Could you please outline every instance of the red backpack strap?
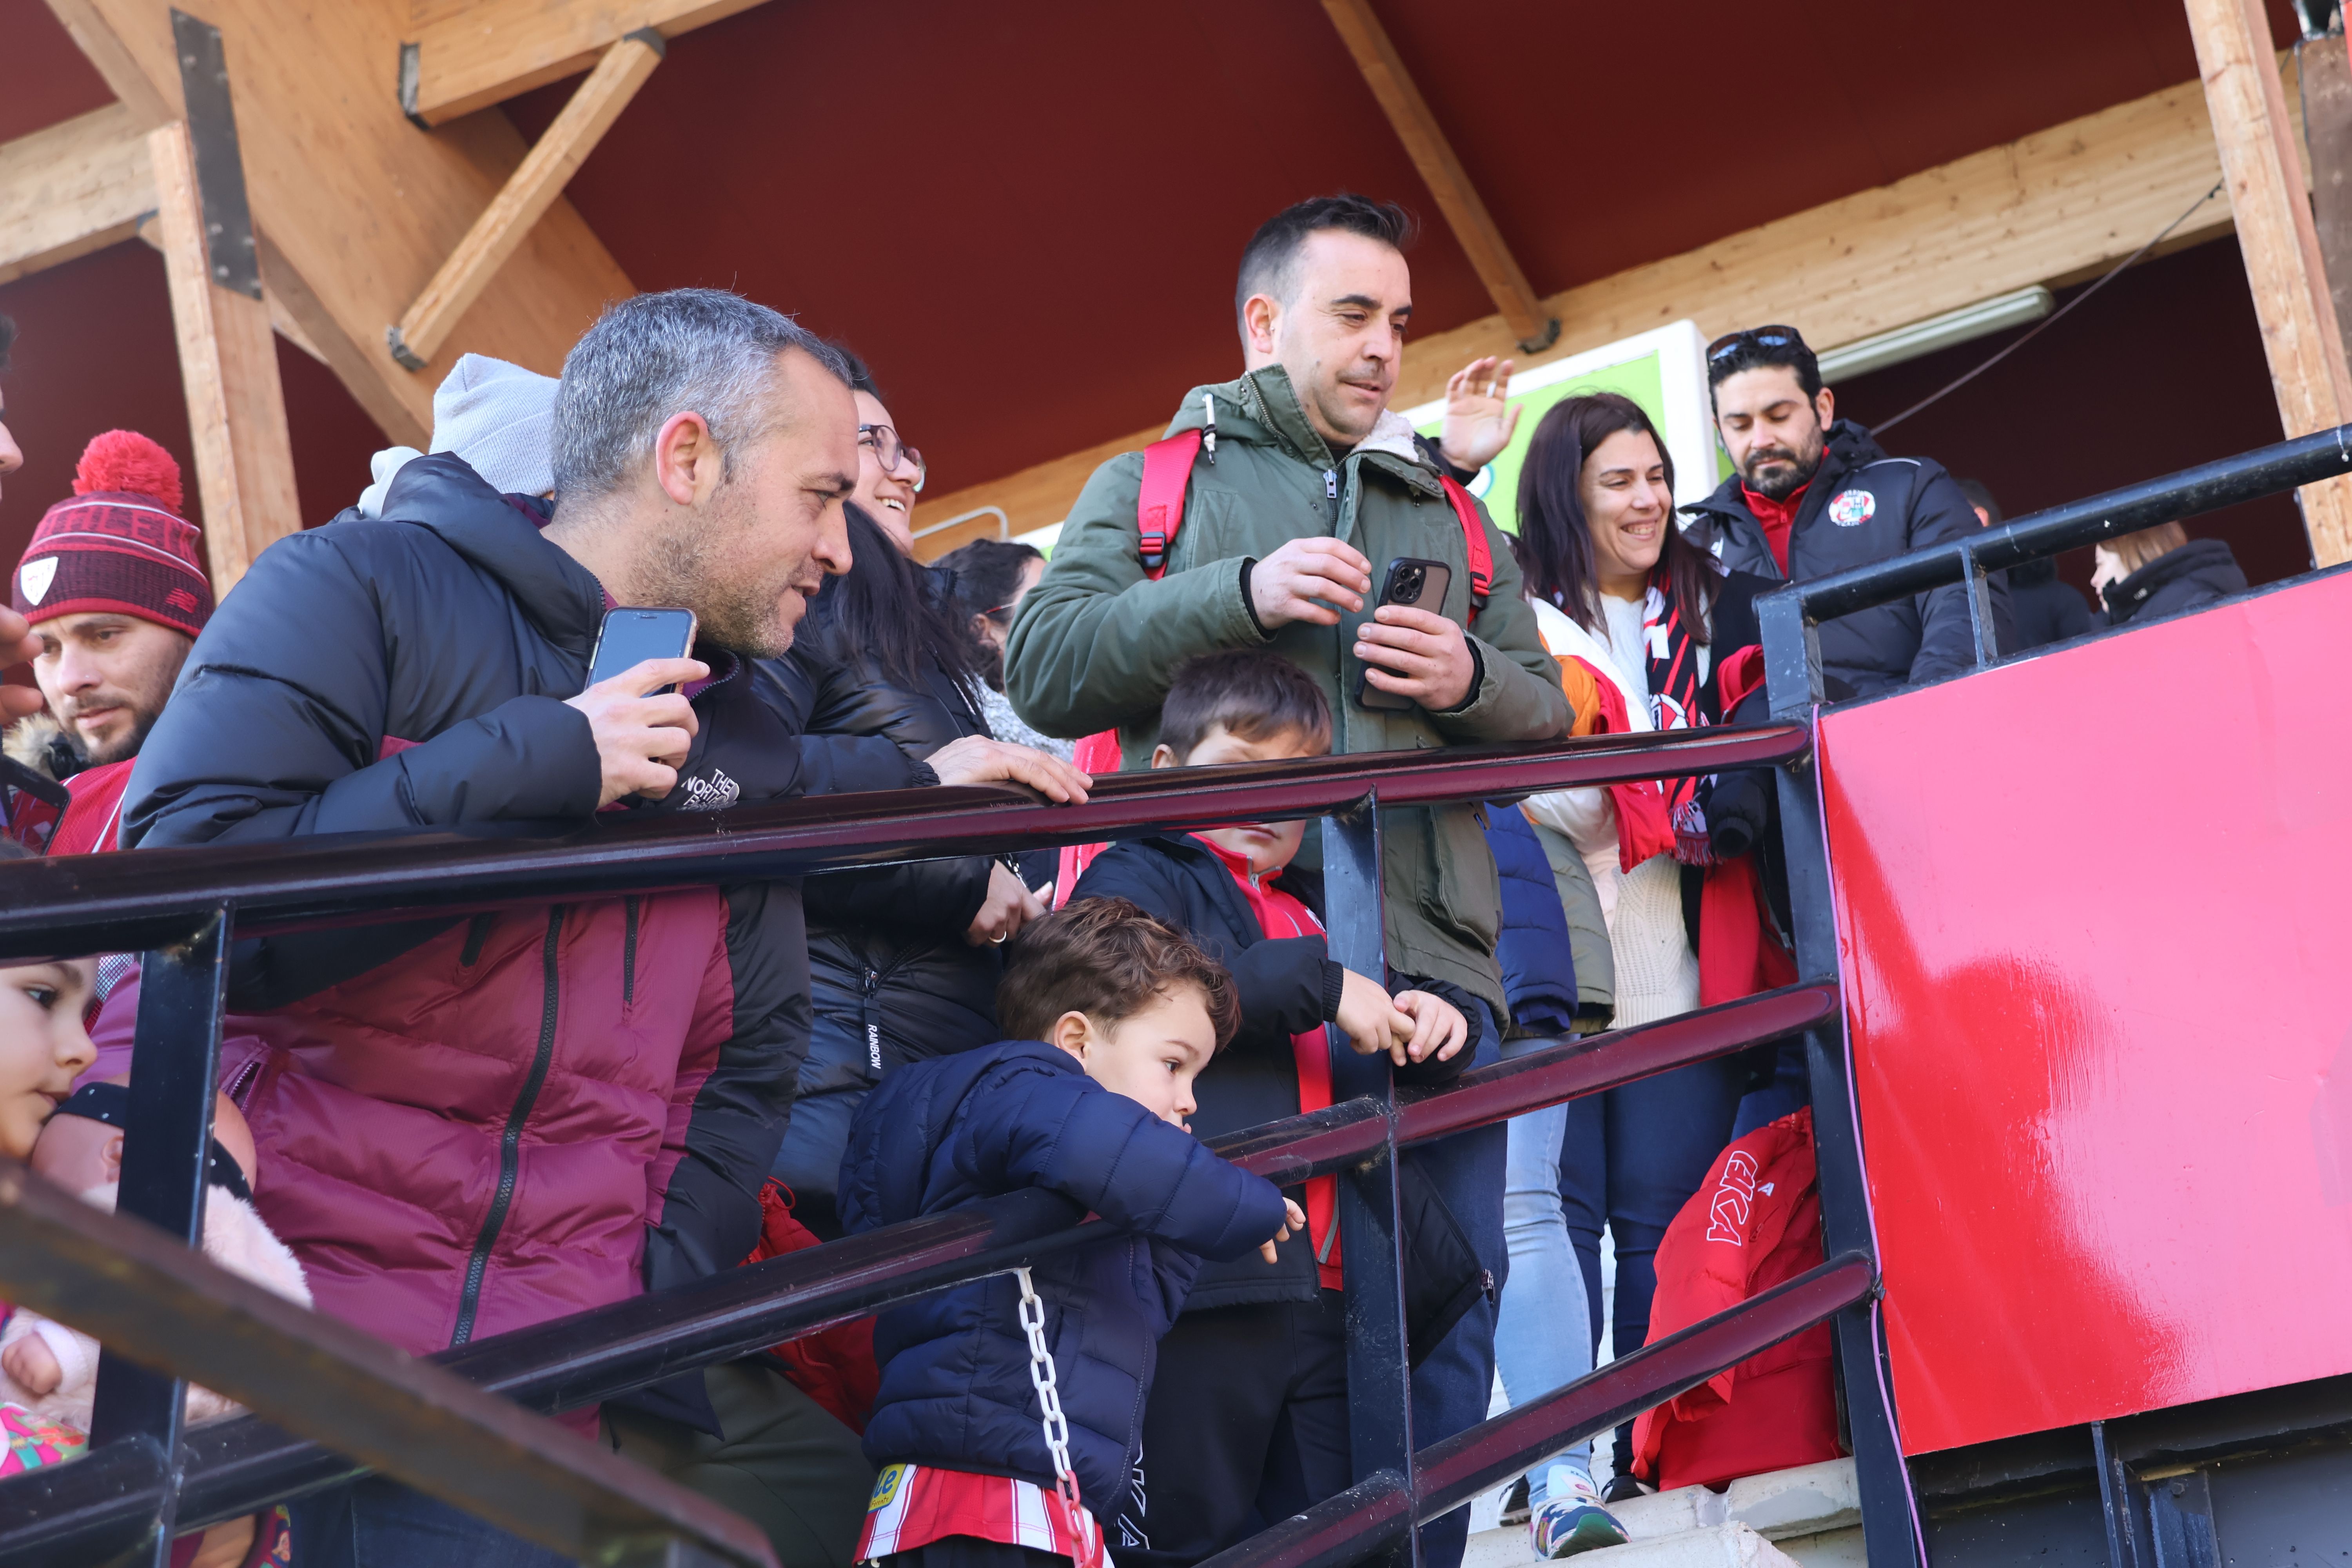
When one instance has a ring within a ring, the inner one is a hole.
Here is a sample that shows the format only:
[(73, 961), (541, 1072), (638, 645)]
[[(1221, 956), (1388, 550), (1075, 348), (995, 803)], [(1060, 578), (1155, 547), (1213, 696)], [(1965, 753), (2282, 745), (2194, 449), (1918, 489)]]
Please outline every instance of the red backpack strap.
[(1139, 501), (1139, 524), (1142, 563), (1149, 579), (1160, 580), (1181, 522), (1186, 492), (1193, 462), (1202, 447), (1202, 431), (1193, 428), (1147, 446)]
[(1471, 608), (1474, 616), (1483, 611), (1491, 595), (1493, 584), (1492, 558), (1485, 528), (1475, 500), (1466, 489), (1448, 475), (1441, 475), (1441, 483), (1463, 529), (1471, 581)]

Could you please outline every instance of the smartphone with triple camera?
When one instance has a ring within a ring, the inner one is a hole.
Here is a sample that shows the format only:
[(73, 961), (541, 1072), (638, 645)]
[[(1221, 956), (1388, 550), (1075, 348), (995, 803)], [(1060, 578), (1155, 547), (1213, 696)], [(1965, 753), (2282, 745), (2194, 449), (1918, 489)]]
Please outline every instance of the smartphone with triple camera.
[[(1444, 563), (1418, 558), (1394, 558), (1387, 564), (1375, 606), (1392, 605), (1427, 609), (1441, 614), (1450, 586), (1451, 568)], [(1360, 670), (1354, 699), (1358, 705), (1371, 710), (1403, 711), (1417, 706), (1412, 698), (1382, 690), (1370, 683), (1365, 671)]]
[[(697, 637), (697, 617), (691, 610), (645, 606), (617, 606), (606, 612), (593, 652), (587, 684), (592, 687), (624, 673), (645, 660), (687, 658)], [(674, 690), (674, 687), (663, 687), (660, 692)]]

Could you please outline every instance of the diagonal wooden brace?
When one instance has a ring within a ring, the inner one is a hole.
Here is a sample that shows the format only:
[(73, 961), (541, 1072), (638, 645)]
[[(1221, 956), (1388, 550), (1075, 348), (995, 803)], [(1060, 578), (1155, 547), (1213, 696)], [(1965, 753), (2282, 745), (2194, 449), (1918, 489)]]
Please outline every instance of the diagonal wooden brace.
[(422, 371), (443, 348), (452, 330), (556, 199), (663, 58), (665, 46), (659, 33), (646, 27), (614, 43), (397, 324), (387, 329), (386, 341), (393, 358), (409, 371)]

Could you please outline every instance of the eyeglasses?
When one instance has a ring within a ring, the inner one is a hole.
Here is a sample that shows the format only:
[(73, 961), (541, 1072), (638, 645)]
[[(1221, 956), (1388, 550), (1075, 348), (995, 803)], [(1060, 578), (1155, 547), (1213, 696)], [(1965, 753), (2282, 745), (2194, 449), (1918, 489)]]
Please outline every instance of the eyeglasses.
[(926, 475), (926, 465), (919, 451), (904, 444), (894, 427), (888, 425), (861, 424), (858, 427), (859, 445), (872, 447), (884, 474), (896, 474), (902, 459), (915, 470), (915, 488), (919, 493)]
[(1768, 325), (1735, 331), (1720, 337), (1709, 343), (1706, 351), (1706, 359), (1710, 363), (1724, 358), (1744, 344), (1750, 343), (1769, 349), (1793, 348), (1810, 353), (1797, 329), (1785, 325)]

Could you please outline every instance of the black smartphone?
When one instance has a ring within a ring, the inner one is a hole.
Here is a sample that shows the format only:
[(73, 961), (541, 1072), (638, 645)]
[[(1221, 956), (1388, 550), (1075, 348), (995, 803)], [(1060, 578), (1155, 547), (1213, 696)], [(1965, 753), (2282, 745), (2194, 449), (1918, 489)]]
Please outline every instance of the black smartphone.
[[(691, 610), (656, 607), (616, 606), (606, 613), (594, 647), (587, 685), (593, 686), (623, 673), (646, 659), (687, 658), (695, 641), (698, 619)], [(660, 688), (664, 693), (675, 688)]]
[[(1394, 558), (1388, 563), (1374, 607), (1390, 605), (1423, 608), (1441, 614), (1450, 586), (1451, 568), (1444, 563), (1418, 558)], [(1365, 670), (1360, 670), (1354, 699), (1359, 706), (1373, 710), (1403, 711), (1417, 706), (1412, 698), (1382, 690), (1370, 683)]]

